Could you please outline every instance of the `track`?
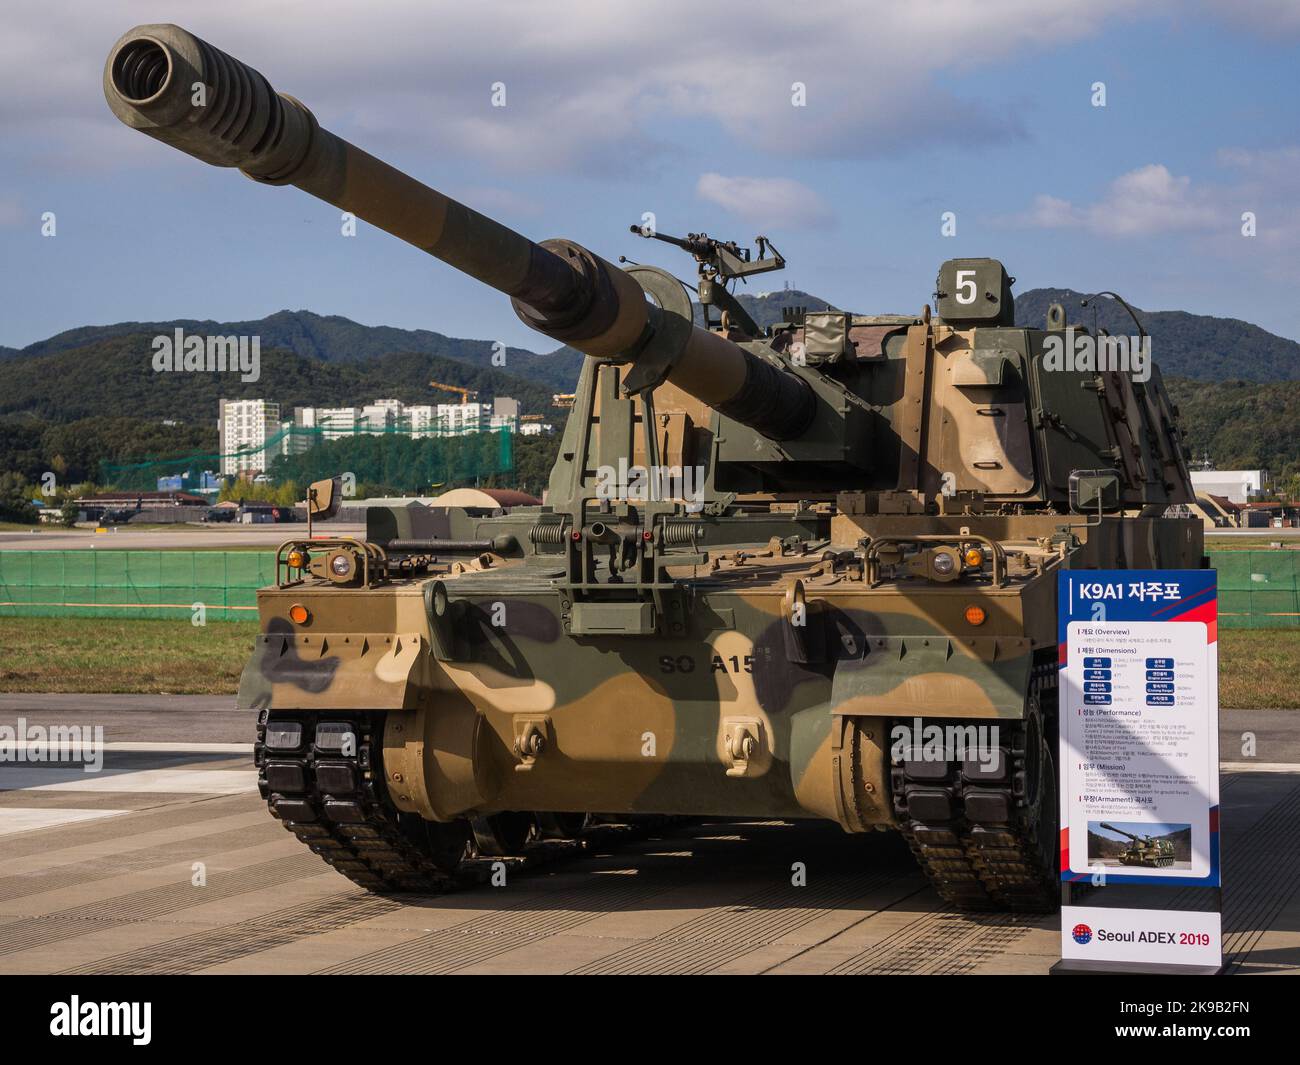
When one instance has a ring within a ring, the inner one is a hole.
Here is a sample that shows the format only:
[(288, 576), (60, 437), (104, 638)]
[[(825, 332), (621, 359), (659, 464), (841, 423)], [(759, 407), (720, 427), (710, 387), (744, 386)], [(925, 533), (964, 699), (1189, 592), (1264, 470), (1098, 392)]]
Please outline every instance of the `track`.
[[(1048, 726), (1055, 716), (1055, 668), (1036, 669), (1027, 722), (996, 722), (1000, 756), (994, 769), (982, 770), (973, 760), (951, 757), (946, 761), (897, 759), (892, 770), (895, 811), (917, 861), (942, 899), (957, 910), (1045, 913), (1056, 910), (1059, 898), (1055, 844), (1056, 782)], [(954, 722), (987, 726), (990, 722)]]
[(504, 853), (487, 853), (467, 821), (441, 825), (397, 810), (386, 796), (382, 763), (382, 714), (307, 713), (272, 717), (266, 710), (259, 715), (254, 753), (259, 789), (273, 816), (329, 865), (360, 886), (380, 894), (445, 892), (487, 882), (500, 868), (529, 869), (579, 857), (592, 847), (639, 836), (673, 822), (668, 818), (645, 818), (634, 824), (597, 823), (569, 839), (542, 839), (524, 832), (519, 846)]

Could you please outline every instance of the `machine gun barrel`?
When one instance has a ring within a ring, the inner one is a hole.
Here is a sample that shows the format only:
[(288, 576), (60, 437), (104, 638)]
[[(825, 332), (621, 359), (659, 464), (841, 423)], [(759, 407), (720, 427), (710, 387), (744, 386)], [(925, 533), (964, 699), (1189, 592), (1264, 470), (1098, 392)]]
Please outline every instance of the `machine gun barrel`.
[[(111, 109), (123, 123), (212, 165), (237, 168), (261, 184), (292, 185), (384, 230), (511, 297), (515, 311), (527, 325), (590, 356), (635, 361), (653, 331), (658, 313), (634, 278), (578, 244), (561, 239), (537, 243), (394, 168), (320, 126), (311, 111), (293, 97), (277, 93), (261, 73), (176, 26), (150, 23), (127, 32), (112, 48), (104, 69), (104, 92)], [(802, 434), (816, 405), (806, 382), (767, 363), (723, 337), (694, 325), (667, 379), (703, 401), (777, 440)]]
[(629, 231), (636, 235), (670, 244), (689, 252), (694, 255), (707, 255), (711, 250), (709, 242), (695, 237), (685, 238), (677, 237), (657, 231), (658, 230), (647, 232), (644, 227), (634, 224), (629, 226)]

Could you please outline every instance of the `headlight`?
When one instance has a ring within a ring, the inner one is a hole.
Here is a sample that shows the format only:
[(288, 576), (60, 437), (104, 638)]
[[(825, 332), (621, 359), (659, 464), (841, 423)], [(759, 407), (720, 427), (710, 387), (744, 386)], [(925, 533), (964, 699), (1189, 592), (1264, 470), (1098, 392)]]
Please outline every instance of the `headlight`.
[(947, 576), (953, 572), (956, 564), (955, 557), (950, 552), (944, 551), (940, 551), (935, 553), (932, 559), (932, 567), (934, 572), (941, 576)]
[(341, 578), (346, 578), (351, 574), (354, 567), (353, 561), (349, 555), (345, 553), (340, 553), (333, 556), (330, 563), (331, 569), (334, 574)]

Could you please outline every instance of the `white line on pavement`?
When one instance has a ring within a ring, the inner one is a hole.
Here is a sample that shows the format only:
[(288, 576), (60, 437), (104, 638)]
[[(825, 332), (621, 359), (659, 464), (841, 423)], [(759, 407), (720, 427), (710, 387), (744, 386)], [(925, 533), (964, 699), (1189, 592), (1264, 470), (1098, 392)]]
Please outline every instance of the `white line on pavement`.
[(110, 769), (97, 773), (84, 773), (81, 768), (38, 768), (5, 766), (0, 774), (0, 785), (5, 790), (154, 793), (203, 794), (227, 795), (256, 791), (257, 772), (253, 770), (154, 769), (131, 772), (116, 772)]
[(63, 825), (108, 817), (130, 812), (125, 810), (107, 809), (37, 808), (8, 808), (0, 808), (0, 836), (10, 835), (33, 830), (57, 827)]
[[(157, 742), (141, 741), (110, 741), (98, 746), (84, 742), (50, 743), (61, 752), (66, 752), (73, 757), (79, 756), (83, 751), (99, 749), (108, 752), (197, 754), (252, 754), (253, 743), (205, 743), (162, 741)], [(30, 750), (43, 752), (45, 747), (34, 745), (30, 747), (24, 745), (15, 747), (13, 761), (39, 761), (44, 759), (28, 759), (25, 754)]]

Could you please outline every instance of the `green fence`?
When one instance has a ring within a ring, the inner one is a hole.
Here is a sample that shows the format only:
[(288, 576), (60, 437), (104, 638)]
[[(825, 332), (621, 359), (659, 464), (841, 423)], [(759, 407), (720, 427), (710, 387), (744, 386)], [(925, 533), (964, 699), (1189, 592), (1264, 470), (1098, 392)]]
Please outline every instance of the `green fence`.
[(399, 426), (372, 429), (363, 424), (343, 429), (328, 429), (287, 426), (266, 441), (260, 449), (221, 454), (213, 452), (151, 458), (124, 464), (100, 462), (97, 483), (128, 491), (156, 490), (158, 479), (165, 476), (197, 477), (202, 471), (223, 469), (223, 459), (239, 458), (243, 467), (266, 471), (278, 486), (292, 480), (302, 485), (347, 470), (359, 484), (381, 485), (400, 490), (424, 491), (432, 484), (474, 484), (514, 469), (514, 434), (506, 429), (452, 434), (439, 425), (417, 430)]
[(1300, 627), (1300, 550), (1266, 550), (1262, 551), (1223, 551), (1210, 553), (1211, 565), (1218, 571), (1219, 623), (1222, 628), (1247, 628), (1268, 629)]
[[(255, 589), (274, 582), (273, 552), (99, 550), (34, 551), (0, 551), (0, 616), (190, 618), (196, 602), (204, 604), (209, 620), (255, 619)], [(1300, 550), (1213, 552), (1209, 558), (1218, 572), (1219, 622), (1223, 628), (1300, 628)]]
[(0, 551), (0, 617), (191, 618), (196, 603), (204, 604), (207, 620), (256, 619), (255, 589), (274, 582), (274, 552), (262, 551), (164, 551), (95, 549), (58, 551)]

